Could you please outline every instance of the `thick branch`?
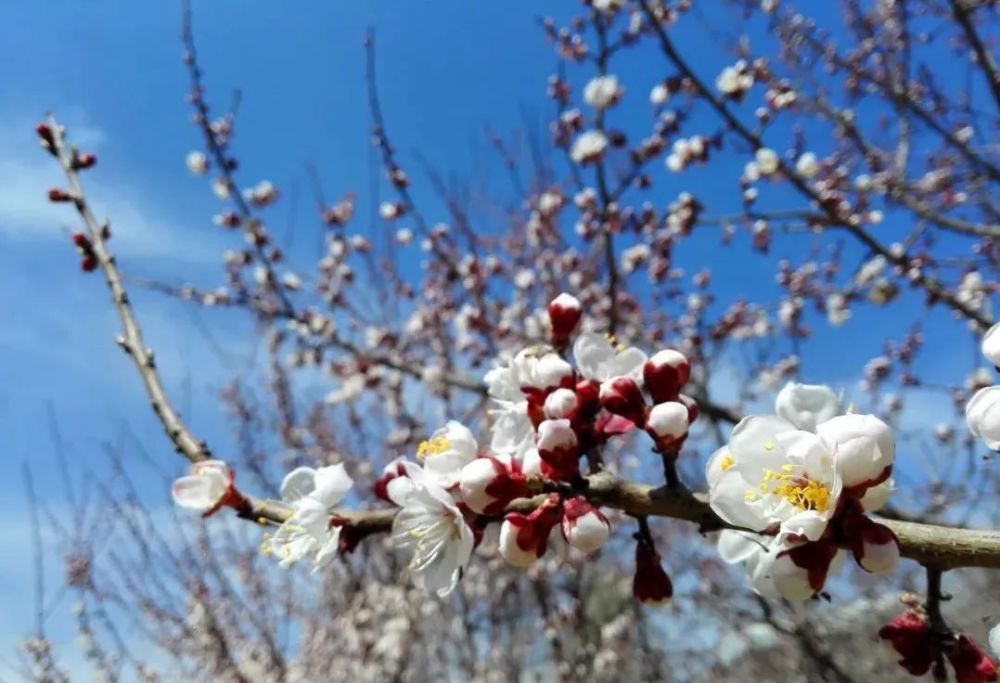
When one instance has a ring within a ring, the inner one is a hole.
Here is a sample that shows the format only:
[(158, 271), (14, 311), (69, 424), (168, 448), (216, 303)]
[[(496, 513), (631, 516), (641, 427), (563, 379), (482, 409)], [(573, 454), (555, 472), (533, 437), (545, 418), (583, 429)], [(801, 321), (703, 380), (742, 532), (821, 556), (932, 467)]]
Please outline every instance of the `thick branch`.
[[(1000, 531), (985, 531), (955, 528), (876, 517), (877, 521), (889, 527), (898, 537), (902, 556), (943, 569), (966, 567), (1000, 568)], [(678, 519), (698, 524), (700, 529), (707, 531), (722, 529), (730, 526), (717, 517), (708, 504), (704, 493), (693, 493), (682, 488), (656, 487), (624, 481), (604, 472), (587, 477), (588, 486), (584, 494), (593, 503), (620, 510), (632, 516), (651, 516)], [(338, 515), (364, 535), (387, 532), (397, 511), (393, 508), (361, 512), (337, 511)], [(285, 506), (271, 501), (252, 500), (252, 511), (245, 516), (261, 521), (281, 523), (289, 517), (291, 510)], [(514, 501), (505, 512), (529, 512), (547, 498), (541, 497)]]

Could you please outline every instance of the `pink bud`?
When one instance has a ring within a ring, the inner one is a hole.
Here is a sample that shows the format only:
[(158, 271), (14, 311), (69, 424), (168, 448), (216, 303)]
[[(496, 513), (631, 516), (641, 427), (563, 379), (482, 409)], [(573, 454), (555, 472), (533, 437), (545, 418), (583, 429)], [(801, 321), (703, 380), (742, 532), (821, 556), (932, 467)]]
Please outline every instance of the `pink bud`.
[(584, 498), (578, 497), (565, 501), (562, 522), (562, 534), (568, 544), (584, 553), (591, 554), (601, 548), (608, 539), (610, 534), (610, 526), (606, 517), (595, 507)]
[(375, 482), (373, 487), (374, 493), (377, 497), (400, 506), (404, 505), (407, 498), (414, 488), (414, 484), (411, 475), (418, 475), (421, 467), (400, 457), (386, 465), (381, 476)]
[(603, 382), (600, 389), (600, 400), (603, 407), (611, 413), (624, 417), (640, 427), (645, 423), (646, 404), (642, 392), (635, 381), (629, 377), (617, 377)]
[(578, 405), (577, 393), (571, 389), (563, 388), (558, 388), (546, 397), (544, 404), (544, 410), (546, 417), (555, 419), (564, 418), (572, 418), (575, 411)]
[(681, 403), (673, 401), (657, 404), (650, 410), (645, 427), (661, 449), (676, 449), (682, 445), (688, 433), (690, 414), (689, 409)]
[(578, 439), (568, 419), (550, 419), (542, 422), (538, 427), (537, 446), (542, 464), (542, 475), (556, 479), (571, 479), (579, 473), (579, 450)]
[(679, 401), (687, 407), (688, 411), (688, 419), (689, 425), (694, 423), (698, 418), (700, 413), (698, 405), (695, 399), (685, 394), (679, 394)]
[(529, 515), (509, 513), (501, 526), (499, 548), (501, 554), (509, 564), (519, 567), (528, 567), (546, 552), (548, 536), (560, 520), (560, 507), (558, 494), (551, 494), (549, 498)]
[(655, 403), (660, 403), (677, 399), (680, 390), (690, 378), (690, 365), (685, 356), (679, 352), (671, 349), (660, 350), (646, 362), (643, 367), (644, 383)]
[(548, 312), (551, 324), (553, 342), (558, 344), (565, 343), (575, 330), (580, 320), (582, 312), (580, 301), (575, 297), (565, 292), (556, 297), (549, 305)]
[(525, 477), (518, 462), (512, 459), (507, 462), (492, 456), (486, 456), (474, 460), (463, 467), (459, 476), (459, 485), (463, 500), (470, 509), (476, 513), (491, 515), (499, 513), (514, 499), (527, 496), (530, 492)]

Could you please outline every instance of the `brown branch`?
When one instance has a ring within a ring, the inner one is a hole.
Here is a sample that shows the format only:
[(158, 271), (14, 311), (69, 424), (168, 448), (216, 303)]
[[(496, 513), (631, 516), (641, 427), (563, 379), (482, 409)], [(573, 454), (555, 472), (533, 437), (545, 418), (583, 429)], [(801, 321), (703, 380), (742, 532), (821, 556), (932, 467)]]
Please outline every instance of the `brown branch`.
[(1000, 111), (1000, 71), (992, 55), (983, 42), (976, 30), (971, 18), (970, 7), (966, 6), (964, 0), (950, 0), (954, 16), (961, 26), (969, 43), (974, 51), (978, 63), (982, 69), (986, 78), (991, 92), (998, 109)]
[(106, 238), (111, 235), (109, 225), (96, 219), (84, 195), (75, 161), (76, 150), (66, 146), (63, 130), (54, 117), (50, 115), (47, 120), (51, 131), (51, 151), (63, 168), (76, 209), (86, 227), (94, 255), (102, 271), (114, 305), (122, 325), (122, 334), (116, 339), (120, 347), (131, 357), (144, 385), (153, 409), (170, 441), (192, 463), (213, 457), (208, 446), (193, 434), (170, 403), (157, 370), (152, 350), (145, 345), (141, 329), (135, 317), (114, 256), (107, 247)]
[[(587, 476), (586, 498), (595, 504), (620, 510), (634, 517), (664, 517), (696, 523), (705, 532), (731, 527), (712, 512), (704, 493), (693, 493), (683, 488), (657, 487), (620, 480), (606, 472)], [(962, 529), (876, 517), (877, 521), (889, 527), (899, 539), (901, 554), (920, 563), (940, 568), (979, 567), (1000, 569), (1000, 531)], [(390, 531), (396, 508), (365, 511), (337, 511), (338, 515), (363, 536)], [(263, 523), (281, 523), (290, 517), (291, 509), (282, 504), (263, 500), (251, 499), (251, 509), (244, 516)], [(515, 500), (505, 512), (530, 512), (548, 497)], [(559, 486), (546, 484), (546, 488), (561, 490)]]
[[(661, 50), (674, 65), (691, 83), (697, 92), (726, 123), (738, 135), (755, 150), (765, 146), (760, 136), (746, 127), (694, 72), (676, 49), (651, 7), (648, 0), (638, 0), (660, 44)], [(877, 240), (866, 230), (840, 215), (839, 211), (825, 201), (798, 173), (779, 157), (779, 169), (782, 176), (788, 179), (799, 192), (818, 206), (829, 218), (831, 225), (844, 228), (859, 241), (872, 251), (886, 258), (889, 262), (906, 270), (911, 268), (906, 256), (895, 253)], [(986, 329), (994, 322), (986, 315), (976, 310), (946, 290), (935, 278), (929, 277), (919, 271), (910, 279), (913, 283), (924, 288), (933, 300), (938, 300)]]

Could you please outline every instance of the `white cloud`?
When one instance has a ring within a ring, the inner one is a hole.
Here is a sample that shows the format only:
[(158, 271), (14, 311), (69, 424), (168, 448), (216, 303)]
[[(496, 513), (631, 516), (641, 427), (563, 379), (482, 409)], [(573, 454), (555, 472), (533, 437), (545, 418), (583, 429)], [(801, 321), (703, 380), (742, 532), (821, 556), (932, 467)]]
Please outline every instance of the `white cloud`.
[[(112, 224), (114, 252), (124, 256), (145, 258), (156, 257), (198, 264), (218, 263), (225, 244), (222, 237), (209, 232), (191, 240), (170, 215), (159, 215), (165, 199), (154, 188), (143, 187), (141, 178), (124, 179), (99, 163), (98, 168), (84, 176), (84, 188), (98, 218), (108, 217)], [(72, 209), (65, 204), (53, 204), (47, 200), (47, 189), (65, 186), (64, 179), (56, 163), (40, 150), (33, 132), (34, 125), (24, 117), (0, 117), (0, 147), (6, 151), (0, 162), (0, 234), (12, 242), (46, 239), (65, 242), (68, 232), (77, 230), (79, 221)], [(74, 141), (86, 149), (98, 149), (105, 138), (103, 131), (86, 123), (77, 123), (71, 126)], [(74, 113), (69, 120), (84, 118)], [(210, 217), (205, 216), (204, 223), (210, 226)]]

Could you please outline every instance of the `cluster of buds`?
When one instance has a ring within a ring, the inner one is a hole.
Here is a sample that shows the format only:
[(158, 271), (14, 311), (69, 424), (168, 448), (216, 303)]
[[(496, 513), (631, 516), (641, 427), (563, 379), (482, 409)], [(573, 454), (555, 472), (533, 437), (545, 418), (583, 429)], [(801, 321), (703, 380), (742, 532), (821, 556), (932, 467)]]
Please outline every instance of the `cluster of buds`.
[(704, 163), (708, 161), (710, 147), (713, 143), (712, 139), (701, 135), (696, 135), (689, 138), (680, 138), (674, 142), (671, 153), (665, 160), (666, 167), (673, 172), (679, 172), (683, 170), (689, 165), (695, 162)]
[[(501, 553), (515, 566), (528, 566), (544, 553), (550, 535), (558, 524), (567, 543), (583, 552), (593, 552), (608, 538), (608, 519), (582, 497), (567, 497), (567, 491), (585, 490), (580, 474), (581, 458), (589, 456), (592, 470), (598, 464), (594, 456), (609, 438), (638, 428), (648, 432), (657, 451), (673, 459), (682, 445), (698, 412), (694, 401), (679, 392), (690, 378), (690, 365), (682, 353), (667, 348), (650, 358), (637, 348), (627, 348), (597, 333), (577, 333), (583, 309), (577, 298), (563, 292), (548, 308), (552, 345), (525, 348), (506, 365), (493, 369), (486, 378), (490, 393), (499, 405), (491, 449), (508, 457), (491, 456), (487, 464), (470, 465), (472, 482), (461, 484), (466, 504), (497, 509), (523, 490), (522, 474), (552, 480), (557, 492), (530, 514), (508, 514), (501, 535)], [(658, 603), (670, 596), (671, 587), (647, 532), (637, 553), (636, 597)], [(520, 471), (512, 464), (521, 462)]]
[(962, 683), (986, 683), (997, 680), (997, 666), (975, 641), (965, 634), (954, 634), (942, 624), (932, 625), (925, 611), (918, 606), (913, 606), (880, 629), (878, 636), (887, 642), (900, 656), (899, 665), (912, 675), (922, 676), (933, 670), (934, 680), (947, 680), (947, 674), (944, 667), (945, 658), (954, 670), (956, 680)]
[(571, 157), (574, 162), (585, 165), (597, 162), (603, 155), (608, 145), (608, 139), (606, 135), (600, 131), (596, 130), (590, 130), (579, 135), (574, 142), (571, 151)]
[(278, 190), (270, 181), (262, 180), (256, 185), (244, 191), (244, 199), (256, 208), (264, 208), (274, 203), (278, 198), (280, 194)]
[(333, 227), (341, 227), (347, 224), (353, 217), (355, 209), (355, 194), (349, 193), (340, 201), (332, 206), (323, 209), (321, 213), (321, 218), (325, 225)]
[(744, 60), (739, 60), (735, 65), (725, 67), (717, 77), (715, 83), (718, 90), (726, 97), (740, 102), (744, 95), (754, 84), (754, 74), (748, 63)]
[(690, 366), (686, 357), (677, 350), (665, 349), (658, 352), (642, 365), (642, 382), (651, 400), (649, 405), (637, 379), (625, 375), (606, 381), (600, 386), (600, 404), (609, 412), (624, 418), (639, 428), (644, 428), (652, 439), (658, 452), (675, 456), (687, 438), (689, 428), (699, 414), (695, 400), (679, 392), (690, 378)]
[(72, 239), (80, 258), (80, 270), (83, 272), (91, 272), (97, 268), (98, 264), (98, 259), (92, 243), (89, 237), (85, 234), (81, 232), (73, 232)]

